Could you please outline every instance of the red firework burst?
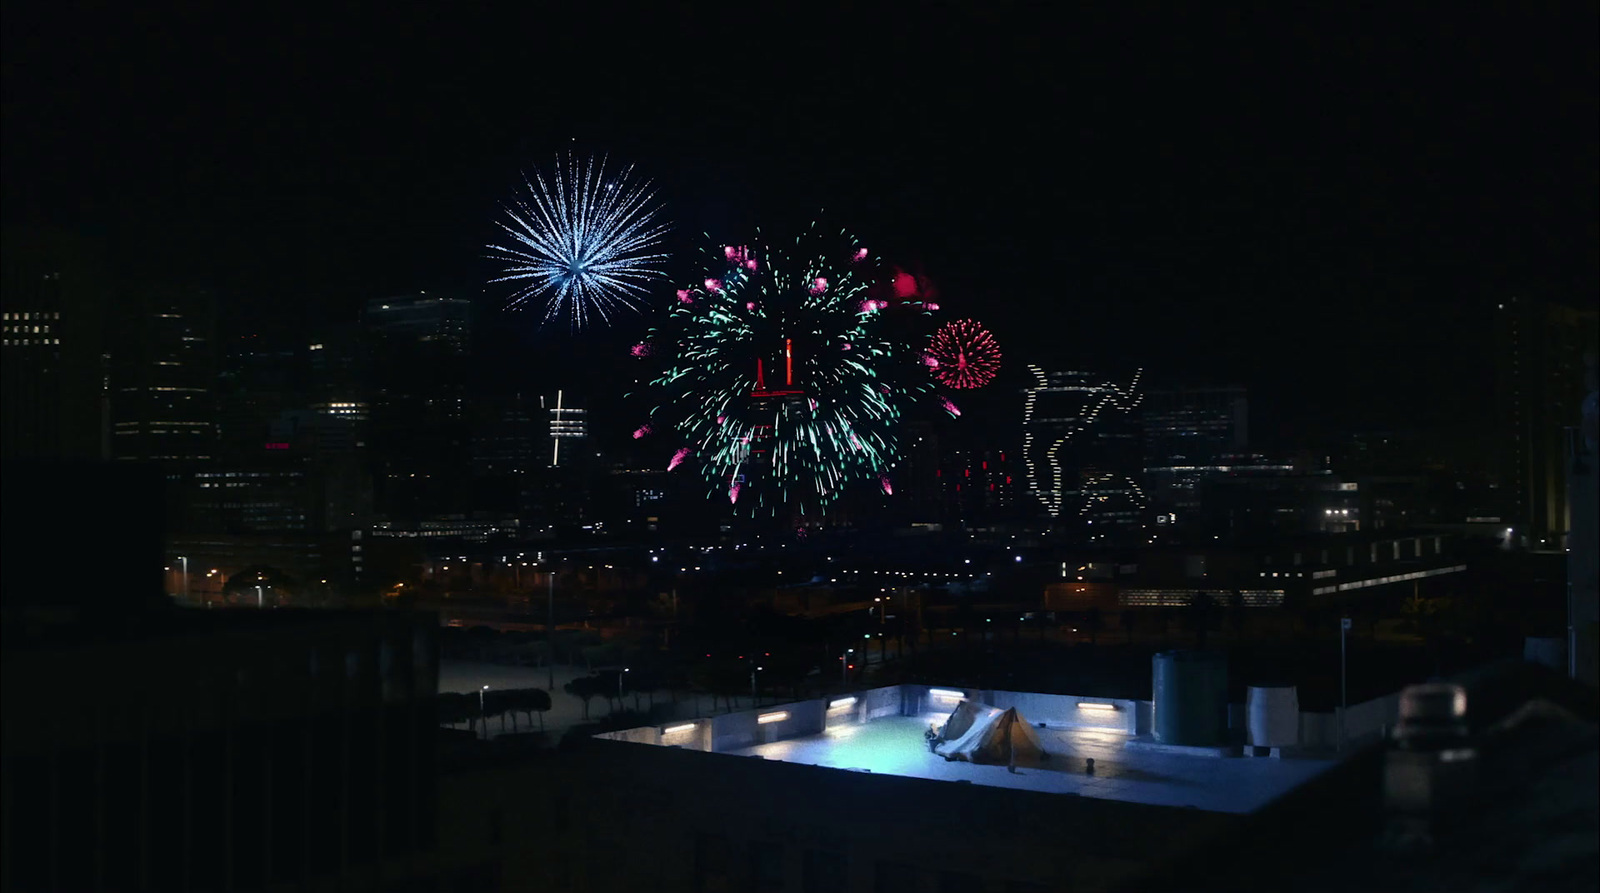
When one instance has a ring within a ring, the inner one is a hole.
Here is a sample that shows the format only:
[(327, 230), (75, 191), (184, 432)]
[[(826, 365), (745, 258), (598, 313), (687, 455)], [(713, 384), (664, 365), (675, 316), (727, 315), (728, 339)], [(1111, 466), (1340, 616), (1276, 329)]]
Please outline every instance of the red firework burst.
[(1000, 367), (1001, 354), (991, 334), (976, 321), (968, 319), (948, 323), (934, 334), (927, 353), (927, 361), (937, 379), (948, 387), (960, 389), (980, 388), (992, 381)]

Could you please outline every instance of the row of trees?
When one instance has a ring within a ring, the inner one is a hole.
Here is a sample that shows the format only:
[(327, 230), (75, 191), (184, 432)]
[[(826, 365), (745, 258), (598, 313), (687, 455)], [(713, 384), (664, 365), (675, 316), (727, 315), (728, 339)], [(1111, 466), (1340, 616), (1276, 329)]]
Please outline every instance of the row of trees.
[(466, 722), (471, 728), (482, 720), (486, 734), (488, 718), (499, 716), (504, 732), (507, 718), (511, 719), (512, 730), (516, 729), (517, 714), (526, 715), (531, 728), (533, 715), (538, 714), (540, 731), (544, 729), (543, 714), (551, 709), (552, 704), (549, 692), (536, 688), (521, 689), (490, 690), (480, 693), (440, 693), (436, 700), (439, 722), (453, 727)]

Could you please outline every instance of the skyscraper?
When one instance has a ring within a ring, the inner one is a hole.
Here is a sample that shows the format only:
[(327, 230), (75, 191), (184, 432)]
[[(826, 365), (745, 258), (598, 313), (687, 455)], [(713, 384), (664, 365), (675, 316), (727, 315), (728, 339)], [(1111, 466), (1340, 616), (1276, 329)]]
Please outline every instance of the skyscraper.
[(122, 325), (108, 341), (111, 363), (112, 453), (117, 460), (155, 462), (170, 468), (191, 468), (216, 457), (218, 433), (215, 400), (215, 302), (211, 293), (192, 287), (148, 286), (133, 289), (123, 302)]
[(1136, 411), (1142, 398), (1138, 388), (1142, 370), (1135, 371), (1125, 386), (1085, 371), (1045, 372), (1041, 367), (1029, 365), (1035, 384), (1024, 389), (1023, 460), (1029, 491), (1052, 520), (1081, 522), (1090, 540), (1104, 540), (1142, 527), (1147, 500), (1138, 481), (1143, 467)]
[(103, 324), (107, 295), (87, 245), (65, 233), (7, 229), (0, 256), (3, 272), (0, 300), (3, 401), (0, 450), (6, 458), (106, 459), (109, 428)]
[(1496, 319), (1498, 431), (1502, 498), (1508, 526), (1512, 526), (1518, 540), (1534, 547), (1560, 548), (1570, 527), (1565, 478), (1566, 428), (1574, 427), (1585, 392), (1583, 381), (1583, 354), (1596, 348), (1597, 311), (1576, 309), (1520, 297), (1512, 297), (1496, 303)]
[(370, 362), (371, 446), (374, 459), (377, 512), (393, 517), (418, 518), (470, 509), (471, 439), (466, 403), (472, 353), (473, 306), (468, 300), (425, 293), (368, 301), (362, 320)]
[(1238, 467), (1259, 465), (1256, 459), (1245, 454), (1248, 446), (1248, 403), (1245, 389), (1237, 387), (1149, 391), (1139, 411), (1144, 450), (1144, 477), (1153, 507), (1162, 523), (1171, 523), (1174, 517), (1186, 518), (1199, 507), (1199, 488), (1204, 482)]
[(587, 409), (573, 407), (564, 390), (558, 390), (555, 396), (545, 401), (548, 418), (548, 429), (550, 441), (550, 467), (561, 466), (562, 447), (565, 442), (569, 456), (582, 445), (573, 442), (587, 438)]

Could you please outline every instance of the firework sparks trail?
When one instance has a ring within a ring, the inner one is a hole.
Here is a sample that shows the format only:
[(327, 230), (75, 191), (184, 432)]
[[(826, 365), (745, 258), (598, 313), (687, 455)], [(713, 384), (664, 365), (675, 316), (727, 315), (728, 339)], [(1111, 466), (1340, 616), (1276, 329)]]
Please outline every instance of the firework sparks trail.
[(633, 181), (631, 167), (609, 175), (603, 159), (576, 162), (559, 159), (550, 178), (537, 171), (525, 183), (526, 190), (506, 208), (507, 221), (499, 224), (510, 241), (489, 247), (490, 257), (505, 264), (501, 274), (490, 283), (513, 282), (519, 286), (507, 303), (511, 308), (542, 301), (545, 324), (567, 315), (574, 329), (584, 329), (593, 314), (607, 323), (618, 310), (637, 310), (648, 284), (663, 277), (656, 268), (667, 256), (657, 250), (667, 225), (657, 222), (658, 209), (650, 183)]

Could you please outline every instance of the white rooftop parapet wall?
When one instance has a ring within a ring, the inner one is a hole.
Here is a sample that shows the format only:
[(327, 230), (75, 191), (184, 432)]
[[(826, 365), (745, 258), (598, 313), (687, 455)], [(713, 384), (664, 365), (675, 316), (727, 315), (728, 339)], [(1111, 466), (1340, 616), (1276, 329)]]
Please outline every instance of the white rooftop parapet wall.
[(719, 753), (785, 739), (819, 734), (824, 731), (827, 702), (822, 700), (808, 700), (721, 715), (711, 718), (711, 750)]
[(1086, 730), (1102, 730), (1132, 735), (1137, 731), (1137, 704), (1133, 700), (995, 690), (981, 692), (981, 700), (985, 703), (1001, 709), (1014, 708), (1030, 723), (1053, 729)]
[[(1149, 734), (1152, 717), (1152, 702), (1080, 696), (904, 684), (790, 703), (597, 735), (601, 738), (722, 753), (787, 739), (819, 735), (831, 728), (868, 723), (887, 716), (922, 716), (933, 722), (948, 716), (963, 699), (1000, 709), (1015, 708), (1030, 724), (1056, 730), (1101, 731), (1132, 736)], [(1371, 740), (1393, 725), (1399, 695), (1390, 695), (1352, 706), (1344, 714), (1343, 740), (1347, 743)], [(1298, 745), (1309, 750), (1331, 750), (1340, 746), (1341, 732), (1338, 713), (1298, 712)], [(1238, 715), (1241, 736), (1247, 712), (1243, 705), (1229, 705)]]

